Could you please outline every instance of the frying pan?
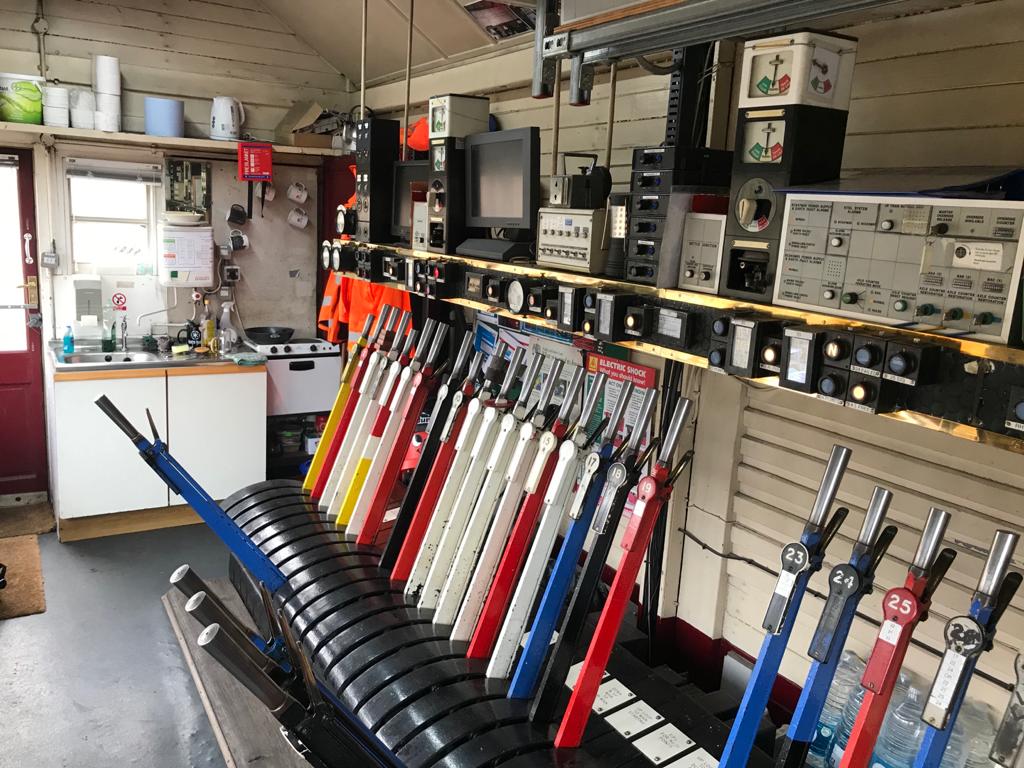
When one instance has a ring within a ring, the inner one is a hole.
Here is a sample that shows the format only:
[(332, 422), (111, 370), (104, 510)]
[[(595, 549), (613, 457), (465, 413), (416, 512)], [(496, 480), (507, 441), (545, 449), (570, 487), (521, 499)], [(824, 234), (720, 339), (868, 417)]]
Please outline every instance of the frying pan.
[(245, 332), (249, 339), (258, 344), (273, 344), (284, 343), (290, 340), (294, 333), (294, 329), (289, 327), (273, 326), (267, 326), (265, 327), (254, 327), (246, 328)]

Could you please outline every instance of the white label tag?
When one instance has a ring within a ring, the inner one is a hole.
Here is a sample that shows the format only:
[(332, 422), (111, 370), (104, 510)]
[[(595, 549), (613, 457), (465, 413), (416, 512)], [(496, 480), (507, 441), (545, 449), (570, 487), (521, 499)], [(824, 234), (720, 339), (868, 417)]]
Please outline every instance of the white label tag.
[(656, 764), (663, 764), (679, 755), (694, 745), (693, 741), (674, 725), (667, 724), (653, 732), (634, 741), (633, 745), (650, 760)]
[(720, 762), (704, 749), (700, 748), (672, 763), (670, 768), (717, 768)]
[(657, 725), (665, 718), (644, 701), (637, 701), (617, 712), (610, 714), (606, 717), (606, 722), (623, 736), (628, 739)]
[(615, 679), (609, 679), (599, 687), (593, 708), (594, 713), (602, 714), (619, 707), (635, 698), (635, 694), (622, 683)]
[(583, 662), (581, 661), (570, 667), (565, 682), (566, 687), (573, 688), (583, 668)]
[(901, 625), (891, 620), (887, 620), (881, 626), (878, 636), (880, 640), (895, 646), (902, 634), (903, 629)]
[(1003, 270), (1003, 245), (999, 243), (977, 242), (957, 242), (954, 246), (954, 266), (973, 269), (986, 270)]
[(788, 599), (792, 594), (797, 576), (792, 572), (784, 570), (780, 572), (774, 593)]
[(932, 687), (928, 704), (941, 710), (948, 709), (956, 691), (957, 683), (968, 659), (961, 654), (951, 650), (947, 650), (944, 655)]

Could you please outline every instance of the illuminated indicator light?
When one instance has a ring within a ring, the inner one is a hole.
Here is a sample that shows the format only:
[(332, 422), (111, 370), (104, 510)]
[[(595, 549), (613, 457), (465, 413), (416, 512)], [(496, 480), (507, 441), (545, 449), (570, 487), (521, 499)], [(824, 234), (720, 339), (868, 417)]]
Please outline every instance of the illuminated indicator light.
[(870, 399), (871, 395), (870, 388), (864, 384), (858, 383), (851, 388), (851, 396), (854, 401), (862, 403)]

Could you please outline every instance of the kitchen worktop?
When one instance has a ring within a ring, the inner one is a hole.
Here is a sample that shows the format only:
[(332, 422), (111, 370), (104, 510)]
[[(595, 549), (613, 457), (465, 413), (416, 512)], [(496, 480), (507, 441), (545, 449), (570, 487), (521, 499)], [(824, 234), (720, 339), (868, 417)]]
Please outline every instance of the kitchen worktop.
[(71, 374), (90, 374), (87, 378), (106, 378), (105, 374), (109, 373), (111, 378), (132, 375), (125, 372), (156, 372), (171, 368), (182, 375), (188, 372), (179, 369), (199, 368), (214, 369), (208, 372), (226, 373), (264, 370), (262, 363), (255, 365), (240, 365), (222, 356), (188, 353), (175, 356), (143, 351), (139, 344), (130, 344), (127, 351), (102, 352), (100, 345), (86, 344), (76, 344), (75, 352), (65, 356), (60, 341), (50, 341), (49, 352), (56, 381), (66, 378)]

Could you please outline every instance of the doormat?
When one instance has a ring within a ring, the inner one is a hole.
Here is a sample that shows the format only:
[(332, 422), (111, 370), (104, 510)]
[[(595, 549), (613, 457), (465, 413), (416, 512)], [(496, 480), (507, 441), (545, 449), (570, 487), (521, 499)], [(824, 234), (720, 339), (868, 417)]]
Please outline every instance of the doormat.
[(5, 589), (0, 590), (0, 620), (45, 612), (46, 606), (40, 552), (37, 535), (30, 535), (0, 539), (0, 563), (7, 566), (6, 576), (7, 584)]
[(42, 503), (19, 506), (0, 507), (0, 538), (48, 533), (56, 529), (56, 524), (52, 506), (48, 501)]

